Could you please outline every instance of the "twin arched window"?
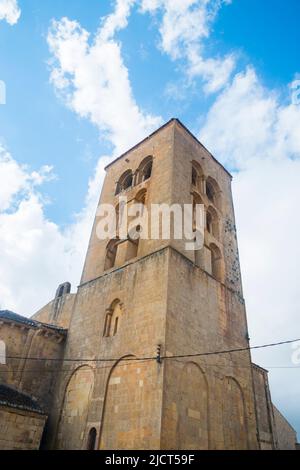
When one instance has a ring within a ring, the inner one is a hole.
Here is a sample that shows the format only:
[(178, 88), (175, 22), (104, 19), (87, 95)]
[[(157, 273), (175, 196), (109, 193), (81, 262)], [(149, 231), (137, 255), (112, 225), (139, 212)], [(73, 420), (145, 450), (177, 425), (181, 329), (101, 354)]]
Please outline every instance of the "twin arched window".
[(134, 174), (132, 170), (128, 170), (124, 173), (122, 175), (118, 181), (115, 194), (117, 195), (122, 192), (132, 187), (150, 179), (152, 174), (153, 160), (153, 156), (147, 156), (141, 163)]
[(210, 177), (205, 178), (201, 165), (196, 161), (192, 161), (192, 184), (193, 190), (197, 191), (201, 194), (205, 194), (210, 202), (217, 208), (221, 210), (221, 201), (220, 194), (221, 192), (218, 184), (213, 178), (209, 176)]
[(209, 206), (206, 213), (206, 228), (209, 233), (215, 238), (218, 239), (219, 237), (219, 218), (217, 213), (215, 209), (211, 206)]
[(122, 317), (122, 306), (119, 300), (117, 299), (116, 299), (107, 310), (106, 312), (104, 328), (103, 335), (105, 337), (112, 337), (117, 335), (120, 325)]
[[(205, 203), (206, 207), (206, 229), (215, 239), (219, 239), (220, 236), (219, 217), (217, 209), (220, 210), (221, 206), (221, 202), (220, 189), (218, 183), (213, 178), (209, 177), (205, 178), (202, 168), (198, 162), (194, 161), (192, 163), (192, 177), (193, 205), (199, 204), (203, 204), (202, 197), (205, 201), (205, 195), (207, 199)], [(208, 246), (207, 244), (204, 248), (195, 251), (195, 264), (211, 274), (217, 280), (222, 281), (223, 277), (223, 262), (221, 250), (219, 248), (215, 243), (212, 243)], [(207, 239), (208, 243), (211, 239)]]
[(137, 171), (137, 184), (139, 184), (151, 178), (152, 173), (153, 161), (153, 157), (151, 156), (147, 156), (141, 163)]
[(106, 255), (104, 269), (105, 271), (110, 269), (114, 267), (117, 253), (117, 248), (119, 241), (118, 239), (113, 239), (112, 241), (111, 239), (106, 248)]
[(220, 194), (221, 192), (218, 184), (213, 178), (209, 177), (206, 180), (206, 193), (207, 197), (212, 204), (218, 209), (221, 210), (221, 198)]
[(202, 168), (198, 162), (194, 161), (192, 163), (192, 185), (197, 191), (202, 192), (203, 176), (203, 172)]
[(118, 182), (117, 184), (116, 191), (116, 195), (123, 191), (124, 191), (132, 187), (133, 183), (133, 175), (132, 170), (127, 170), (121, 177)]

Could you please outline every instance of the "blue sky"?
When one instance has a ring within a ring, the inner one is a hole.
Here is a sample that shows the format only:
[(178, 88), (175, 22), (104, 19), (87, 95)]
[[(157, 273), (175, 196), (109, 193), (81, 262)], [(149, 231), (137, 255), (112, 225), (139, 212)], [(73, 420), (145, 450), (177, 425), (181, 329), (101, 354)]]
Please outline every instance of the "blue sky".
[[(300, 2), (296, 0), (143, 0), (107, 0), (10, 0), (12, 9), (3, 11), (0, 0), (0, 79), (6, 83), (7, 101), (0, 108), (0, 305), (29, 316), (49, 300), (60, 282), (71, 280), (74, 287), (78, 283), (92, 220), (104, 175), (103, 169), (106, 163), (171, 117), (179, 117), (235, 176), (233, 184), (244, 285), (252, 343), (259, 344), (299, 336), (298, 270), (300, 223), (295, 216), (298, 212), (300, 159), (300, 105), (292, 101), (290, 85), (298, 79), (300, 71)], [(274, 399), (300, 432), (300, 413), (297, 409), (300, 385), (295, 379), (297, 371), (286, 368), (292, 366), (290, 346), (275, 351), (254, 354), (254, 360), (269, 368)], [(283, 379), (288, 386), (282, 391)]]
[[(74, 213), (82, 206), (88, 180), (94, 170), (98, 156), (107, 151), (109, 147), (101, 138), (97, 129), (84, 119), (79, 118), (68, 110), (56, 96), (53, 87), (49, 82), (49, 69), (47, 65), (50, 56), (46, 38), (51, 19), (65, 16), (78, 21), (89, 31), (96, 32), (101, 17), (111, 12), (113, 3), (108, 1), (90, 0), (88, 9), (82, 0), (58, 1), (23, 0), (19, 2), (22, 13), (20, 21), (13, 28), (5, 23), (1, 23), (0, 34), (1, 55), (0, 60), (1, 79), (7, 83), (7, 105), (0, 108), (0, 128), (8, 147), (18, 162), (31, 165), (33, 169), (47, 163), (53, 165), (57, 178), (44, 188), (52, 203), (46, 206), (46, 215), (59, 224), (65, 224), (70, 222)], [(283, 87), (292, 80), (299, 63), (299, 49), (295, 46), (300, 43), (300, 30), (297, 22), (300, 14), (300, 3), (296, 0), (289, 0), (287, 8), (283, 8), (282, 0), (239, 0), (220, 10), (208, 46), (210, 54), (227, 53), (238, 48), (241, 62), (252, 62), (267, 85)], [(155, 20), (149, 20), (149, 15), (141, 15), (135, 12), (130, 19), (129, 27), (118, 35), (122, 43), (124, 60), (129, 70), (130, 78), (135, 97), (140, 106), (154, 114), (161, 115), (165, 121), (174, 116), (179, 117), (196, 133), (213, 97), (205, 97), (196, 82), (180, 101), (170, 98), (166, 93), (166, 86), (171, 82), (180, 83), (182, 63), (175, 64), (155, 46), (159, 40)]]

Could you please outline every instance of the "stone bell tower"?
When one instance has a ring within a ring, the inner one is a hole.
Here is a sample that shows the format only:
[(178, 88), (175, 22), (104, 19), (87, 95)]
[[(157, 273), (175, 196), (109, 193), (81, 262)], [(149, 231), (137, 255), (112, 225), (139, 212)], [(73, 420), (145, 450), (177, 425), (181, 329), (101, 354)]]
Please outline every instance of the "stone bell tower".
[[(243, 299), (231, 188), (231, 175), (177, 119), (173, 119), (108, 166), (100, 202), (112, 204), (118, 210), (119, 196), (126, 196), (128, 206), (137, 201), (149, 209), (151, 204), (203, 204), (206, 212), (204, 247), (196, 251), (186, 250), (186, 240), (133, 238), (104, 240), (98, 239), (96, 217), (72, 317), (65, 357), (69, 373), (63, 373), (57, 400), (57, 417), (52, 426), (57, 448), (144, 449), (257, 449), (256, 421), (250, 351), (226, 353), (217, 352), (249, 347), (245, 308)], [(80, 365), (72, 366), (67, 361), (74, 356), (81, 359)], [(159, 346), (162, 361), (154, 360)], [(199, 355), (208, 352), (216, 354)]]

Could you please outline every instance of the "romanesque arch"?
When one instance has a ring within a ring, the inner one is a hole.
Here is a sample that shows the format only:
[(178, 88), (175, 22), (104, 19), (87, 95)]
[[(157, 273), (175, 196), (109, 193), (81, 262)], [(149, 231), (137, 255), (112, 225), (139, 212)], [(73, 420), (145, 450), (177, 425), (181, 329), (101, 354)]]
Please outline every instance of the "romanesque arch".
[(207, 380), (203, 371), (196, 363), (189, 362), (184, 365), (179, 378), (179, 394), (178, 415), (177, 438), (177, 449), (209, 449), (209, 443), (208, 388)]
[(133, 183), (133, 174), (132, 170), (129, 169), (122, 174), (117, 184), (116, 188), (116, 192), (115, 194), (117, 195), (123, 191), (124, 191), (132, 187)]
[(120, 239), (115, 238), (115, 239), (109, 241), (106, 248), (106, 253), (104, 265), (104, 271), (108, 270), (114, 267), (116, 259), (119, 240)]
[(89, 405), (94, 386), (94, 373), (91, 367), (87, 366), (82, 366), (74, 371), (67, 385), (65, 390), (59, 425), (58, 433), (57, 437), (59, 449), (80, 450), (84, 444), (84, 435), (87, 421)]
[(153, 165), (153, 157), (149, 155), (141, 162), (137, 171), (137, 184), (139, 184), (151, 178)]
[(206, 194), (210, 202), (216, 207), (220, 210), (222, 210), (221, 190), (216, 180), (209, 176), (206, 180)]
[(106, 337), (111, 337), (116, 336), (119, 330), (122, 319), (123, 313), (123, 308), (122, 304), (119, 299), (115, 299), (107, 310), (106, 312), (104, 326), (103, 336)]
[(223, 260), (221, 251), (217, 245), (213, 243), (211, 243), (209, 247), (209, 248), (211, 255), (211, 273), (214, 278), (221, 282), (222, 282), (224, 277)]
[(224, 445), (225, 449), (232, 450), (243, 450), (248, 449), (248, 440), (247, 423), (245, 411), (244, 397), (243, 390), (237, 380), (232, 377), (224, 377), (223, 404), (223, 423)]
[(133, 360), (134, 356), (126, 356), (121, 359), (112, 369), (107, 382), (105, 397), (102, 416), (102, 422), (100, 434), (100, 450), (123, 449), (139, 449), (147, 445), (143, 441), (143, 435), (145, 431), (145, 427), (143, 420), (146, 411), (144, 402), (146, 397), (145, 388), (150, 367)]
[(203, 171), (201, 166), (196, 160), (192, 161), (192, 187), (196, 188), (197, 190), (198, 191), (202, 193), (203, 191)]
[(208, 231), (214, 238), (219, 239), (219, 218), (217, 213), (215, 209), (211, 206), (209, 206), (206, 213), (206, 227)]

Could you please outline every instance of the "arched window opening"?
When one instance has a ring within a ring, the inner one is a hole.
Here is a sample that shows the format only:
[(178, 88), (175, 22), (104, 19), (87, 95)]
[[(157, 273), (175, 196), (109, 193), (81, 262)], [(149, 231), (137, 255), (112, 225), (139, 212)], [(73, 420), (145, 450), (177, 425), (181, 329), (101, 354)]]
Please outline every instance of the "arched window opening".
[(121, 225), (121, 220), (122, 214), (120, 210), (120, 204), (116, 204), (118, 205), (115, 208), (115, 219), (116, 235), (119, 236), (119, 229)]
[(128, 175), (127, 175), (123, 183), (122, 189), (125, 190), (131, 187), (133, 182), (133, 176), (134, 175), (130, 174)]
[(66, 282), (60, 285), (59, 285), (58, 289), (57, 289), (55, 297), (58, 298), (70, 293), (71, 291), (71, 284), (68, 282)]
[(206, 194), (208, 198), (212, 203), (216, 207), (220, 210), (221, 210), (221, 192), (217, 182), (212, 178), (208, 177), (206, 181)]
[(64, 285), (60, 286), (59, 291), (57, 297), (62, 297), (64, 292), (64, 286), (62, 286)]
[(106, 255), (104, 269), (105, 271), (114, 267), (117, 253), (118, 239), (114, 239), (109, 242), (106, 249)]
[(196, 188), (199, 192), (202, 192), (202, 184), (203, 172), (202, 168), (198, 162), (194, 161), (192, 163), (192, 186)]
[(87, 450), (91, 451), (94, 450), (95, 450), (97, 434), (97, 432), (95, 428), (91, 428), (89, 432), (87, 443)]
[(145, 181), (149, 179), (150, 179), (150, 178), (152, 174), (152, 161), (148, 163), (145, 167), (143, 171), (143, 175), (142, 180)]
[(220, 250), (215, 244), (211, 244), (209, 248), (210, 248), (211, 256), (211, 273), (213, 277), (219, 281), (222, 281), (222, 255)]
[(139, 205), (140, 205), (140, 209), (139, 207), (136, 216), (138, 217), (142, 217), (144, 213), (145, 206), (146, 200), (146, 196), (147, 192), (146, 189), (143, 189), (136, 194), (134, 202)]
[(204, 207), (203, 202), (201, 198), (197, 193), (193, 193), (193, 230), (197, 229), (196, 228), (196, 222), (197, 222), (196, 218), (196, 214), (197, 206), (200, 205)]
[(129, 260), (137, 257), (138, 255), (139, 244), (140, 240), (141, 232), (142, 229), (140, 225), (136, 226), (138, 227), (135, 227), (129, 232), (128, 237), (128, 241), (129, 241), (126, 258), (126, 261), (130, 261)]
[(212, 202), (214, 202), (215, 198), (215, 192), (213, 186), (208, 182), (207, 181), (206, 188), (206, 192), (208, 199)]
[(198, 178), (197, 172), (193, 166), (192, 171), (192, 184), (193, 186), (197, 186), (197, 176)]
[(115, 319), (114, 326), (113, 335), (114, 337), (117, 333), (118, 329), (118, 325), (119, 317), (116, 317)]
[(208, 232), (212, 234), (212, 217), (210, 213), (208, 211), (206, 218), (206, 227), (208, 231)]
[(138, 184), (139, 184), (150, 179), (152, 175), (153, 162), (153, 158), (152, 156), (148, 156), (142, 161), (138, 169), (138, 178), (137, 180)]
[(117, 238), (119, 235), (119, 230), (122, 225), (123, 221), (124, 211), (126, 204), (126, 202), (122, 201), (115, 207), (116, 226), (116, 230)]
[(145, 205), (146, 200), (146, 196), (147, 192), (146, 189), (143, 189), (141, 190), (137, 193), (135, 197), (135, 201), (136, 203), (140, 203), (144, 205)]
[(119, 330), (122, 313), (122, 309), (121, 304), (119, 300), (115, 300), (107, 310), (106, 313), (105, 321), (104, 326), (104, 332), (103, 336), (106, 337), (111, 337), (116, 336)]
[(112, 313), (111, 309), (108, 309), (106, 313), (105, 320), (104, 324), (103, 337), (108, 337), (110, 332), (111, 319)]
[(216, 211), (213, 207), (210, 206), (207, 211), (206, 216), (206, 226), (207, 230), (214, 238), (218, 239), (219, 237), (219, 220), (218, 215)]
[(132, 187), (133, 183), (133, 177), (132, 170), (127, 170), (120, 178), (117, 184), (115, 195), (116, 193), (116, 195)]

